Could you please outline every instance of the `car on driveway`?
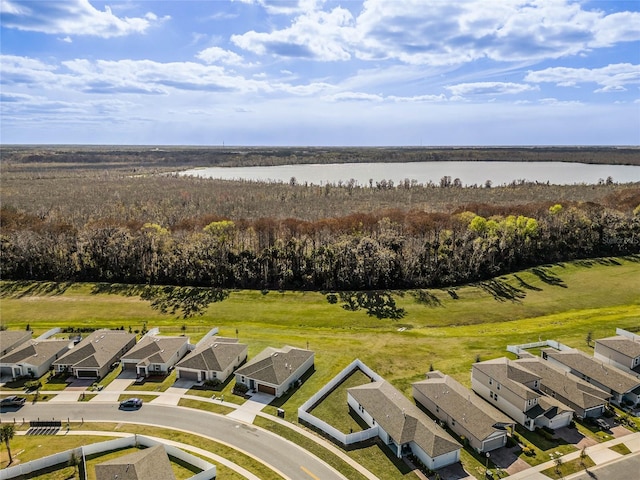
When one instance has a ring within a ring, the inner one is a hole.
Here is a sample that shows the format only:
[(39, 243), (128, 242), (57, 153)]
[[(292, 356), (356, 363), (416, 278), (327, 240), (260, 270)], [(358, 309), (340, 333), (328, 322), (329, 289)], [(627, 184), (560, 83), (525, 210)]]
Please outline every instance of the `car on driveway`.
[(0, 400), (0, 408), (9, 407), (19, 407), (23, 406), (26, 401), (25, 397), (20, 397), (13, 395), (4, 398)]
[(595, 420), (596, 425), (602, 429), (605, 430), (610, 430), (610, 426), (609, 425), (604, 419), (600, 418), (599, 418)]
[(141, 399), (137, 398), (129, 398), (131, 399), (123, 400), (120, 404), (120, 409), (132, 409), (130, 410), (142, 408), (141, 407), (143, 402)]

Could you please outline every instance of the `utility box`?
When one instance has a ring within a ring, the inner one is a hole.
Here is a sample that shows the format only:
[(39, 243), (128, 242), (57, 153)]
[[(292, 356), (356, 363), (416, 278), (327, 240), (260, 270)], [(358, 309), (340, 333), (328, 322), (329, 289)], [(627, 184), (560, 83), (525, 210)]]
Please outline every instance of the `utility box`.
[(277, 416), (281, 418), (283, 418), (285, 417), (285, 413), (284, 409), (278, 408), (277, 411)]

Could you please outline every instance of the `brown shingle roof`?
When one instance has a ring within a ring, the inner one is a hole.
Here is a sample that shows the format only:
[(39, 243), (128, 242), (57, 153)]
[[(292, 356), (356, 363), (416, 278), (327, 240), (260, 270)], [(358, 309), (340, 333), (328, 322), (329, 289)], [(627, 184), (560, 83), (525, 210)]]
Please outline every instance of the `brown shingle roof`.
[(640, 379), (624, 372), (615, 367), (609, 366), (575, 349), (559, 351), (553, 348), (544, 348), (542, 353), (577, 372), (590, 378), (614, 392), (622, 394), (632, 390), (640, 386)]
[(237, 339), (226, 339), (219, 337), (213, 337), (208, 341), (202, 344), (196, 349), (176, 364), (176, 368), (187, 368), (197, 370), (201, 370), (221, 372), (233, 364), (235, 360), (247, 350), (248, 346), (244, 344), (237, 343)]
[(112, 480), (116, 478), (119, 480), (176, 480), (168, 457), (164, 447), (160, 444), (155, 446), (97, 464), (95, 470), (97, 480)]
[(370, 414), (383, 430), (389, 434), (397, 443), (402, 444), (413, 441), (432, 458), (460, 449), (461, 447), (453, 438), (390, 384), (385, 381), (378, 381), (347, 389), (348, 393)]
[(498, 382), (503, 386), (507, 388), (520, 397), (527, 400), (537, 398), (541, 395), (523, 384), (528, 383), (541, 379), (540, 377), (529, 371), (514, 364), (505, 357), (472, 364), (474, 368)]
[(449, 376), (443, 375), (439, 377), (430, 378), (413, 384), (414, 389), (424, 395), (440, 407), (442, 411), (446, 413), (478, 439), (482, 441), (497, 430), (496, 425), (513, 425), (514, 421), (456, 381)]
[(542, 385), (550, 390), (558, 393), (579, 407), (585, 409), (596, 407), (606, 403), (606, 399), (610, 398), (610, 394), (565, 371), (559, 369), (537, 357), (518, 359), (514, 362), (519, 364), (540, 376)]
[(38, 366), (48, 362), (62, 355), (67, 351), (70, 341), (68, 340), (45, 340), (41, 341), (29, 340), (27, 343), (20, 346), (0, 358), (0, 363), (9, 363), (13, 364), (22, 363), (27, 363), (31, 365)]
[(276, 349), (270, 346), (236, 371), (236, 373), (258, 381), (274, 385), (280, 385), (290, 377), (292, 373), (302, 366), (309, 358), (314, 356), (314, 352), (289, 346), (286, 346), (281, 349)]
[(640, 356), (640, 341), (635, 341), (628, 337), (622, 336), (613, 336), (596, 340), (596, 350), (599, 343), (631, 359), (635, 358)]
[(144, 337), (130, 350), (126, 354), (122, 356), (121, 360), (141, 360), (146, 359), (152, 363), (165, 363), (188, 342), (188, 337), (182, 337), (156, 336), (150, 335)]
[(55, 365), (70, 365), (78, 367), (101, 367), (111, 360), (115, 354), (121, 350), (130, 342), (135, 339), (135, 335), (121, 331), (109, 330), (97, 330), (84, 339), (77, 345), (53, 363)]

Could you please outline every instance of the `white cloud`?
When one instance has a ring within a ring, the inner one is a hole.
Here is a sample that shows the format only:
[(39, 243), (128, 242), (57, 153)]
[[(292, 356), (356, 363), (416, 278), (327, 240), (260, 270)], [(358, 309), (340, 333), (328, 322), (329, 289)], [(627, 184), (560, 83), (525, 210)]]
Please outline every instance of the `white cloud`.
[(513, 83), (509, 82), (474, 82), (472, 83), (463, 83), (444, 87), (448, 90), (455, 96), (476, 95), (493, 95), (518, 94), (529, 91), (535, 91), (539, 90), (539, 87), (526, 84)]
[[(367, 61), (398, 60), (407, 64), (439, 66), (444, 65), (457, 65), (483, 59), (512, 62), (519, 61), (537, 61), (581, 54), (596, 48), (607, 47), (622, 42), (640, 40), (640, 12), (621, 12), (608, 15), (602, 11), (583, 9), (582, 3), (568, 0), (531, 1), (525, 0), (457, 0), (453, 2), (438, 0), (365, 0), (360, 14), (354, 18), (348, 10), (338, 7), (324, 12), (321, 4), (311, 1), (302, 9), (299, 4), (293, 4), (288, 13), (294, 17), (289, 27), (265, 32), (249, 31), (242, 35), (232, 35), (232, 41), (241, 48), (260, 54), (267, 54), (283, 57), (295, 57), (326, 61), (344, 61), (355, 57)], [(257, 1), (266, 8), (267, 2)]]
[(595, 83), (603, 87), (596, 90), (596, 92), (608, 92), (625, 91), (625, 85), (640, 84), (640, 65), (635, 65), (627, 63), (612, 64), (605, 67), (589, 69), (585, 68), (554, 67), (541, 70), (528, 72), (525, 78), (526, 82), (541, 83), (546, 82), (555, 84), (559, 86), (573, 86), (584, 83)]
[(196, 56), (196, 57), (208, 64), (219, 63), (231, 65), (242, 65), (244, 62), (243, 58), (239, 55), (231, 51), (222, 49), (222, 48), (213, 46), (201, 51)]
[(93, 7), (88, 0), (47, 1), (33, 2), (23, 2), (15, 0), (3, 0), (0, 19), (3, 27), (27, 31), (32, 31), (50, 34), (98, 36), (105, 38), (121, 36), (137, 33), (144, 33), (152, 24), (169, 19), (165, 16), (161, 21), (155, 14), (149, 12), (143, 17), (119, 17), (113, 13), (109, 6), (105, 6), (104, 12)]
[(381, 95), (371, 94), (359, 92), (343, 92), (323, 97), (325, 100), (334, 102), (349, 101), (379, 102), (382, 102), (384, 99)]

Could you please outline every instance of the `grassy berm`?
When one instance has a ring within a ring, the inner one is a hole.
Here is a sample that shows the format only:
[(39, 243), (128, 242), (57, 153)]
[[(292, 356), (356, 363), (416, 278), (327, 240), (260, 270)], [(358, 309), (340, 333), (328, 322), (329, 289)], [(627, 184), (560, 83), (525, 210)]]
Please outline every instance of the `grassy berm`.
[(130, 328), (134, 331), (158, 326), (162, 334), (187, 335), (195, 342), (212, 327), (219, 326), (221, 335), (236, 337), (248, 344), (250, 358), (267, 346), (291, 345), (314, 350), (316, 354), (315, 371), (297, 391), (282, 400), (288, 419), (294, 419), (297, 407), (355, 358), (359, 358), (409, 396), (411, 383), (421, 379), (431, 366), (453, 376), (465, 385), (470, 385), (470, 367), (473, 362), (507, 355), (506, 345), (553, 339), (589, 352), (586, 339), (614, 335), (616, 327), (637, 331), (640, 326), (640, 256), (579, 261), (535, 268), (480, 283), (449, 289), (433, 289), (418, 295), (412, 291), (391, 291), (398, 307), (404, 309), (404, 316), (396, 320), (375, 318), (363, 310), (347, 311), (340, 302), (330, 304), (323, 292), (232, 291), (226, 300), (211, 305), (204, 315), (184, 320), (159, 314), (137, 296), (101, 293), (110, 290), (90, 284), (67, 283), (0, 282), (1, 322), (9, 329), (31, 328), (36, 336), (54, 327)]

